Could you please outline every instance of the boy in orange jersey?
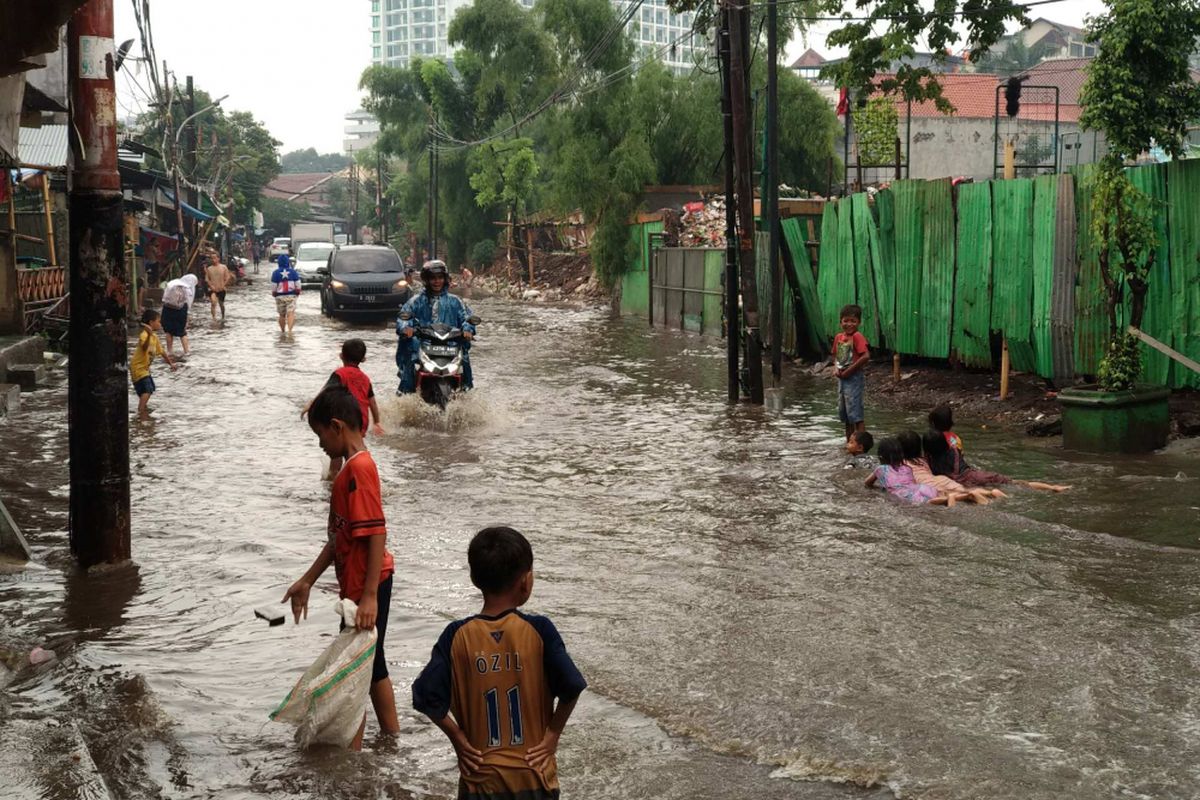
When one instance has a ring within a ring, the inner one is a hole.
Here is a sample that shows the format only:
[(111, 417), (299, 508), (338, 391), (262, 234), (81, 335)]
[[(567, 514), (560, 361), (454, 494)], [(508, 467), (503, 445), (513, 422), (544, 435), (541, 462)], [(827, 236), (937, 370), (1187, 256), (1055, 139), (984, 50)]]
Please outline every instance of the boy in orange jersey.
[(521, 613), (518, 609), (529, 600), (533, 585), (533, 556), (530, 544), (520, 532), (507, 527), (490, 527), (479, 532), (467, 548), (472, 582), (483, 592), (483, 609), (478, 615), (449, 624), (435, 645), (431, 659), (413, 685), (414, 708), (428, 716), (445, 733), (456, 751), (460, 772), (459, 798), (469, 800), (550, 800), (560, 795), (555, 756), (560, 736), (586, 683), (571, 659), (555, 627), (548, 618)]
[[(399, 731), (394, 695), (384, 653), (384, 646), (394, 567), (393, 557), (386, 548), (387, 531), (382, 507), (380, 483), (376, 466), (363, 441), (363, 417), (358, 400), (344, 386), (326, 388), (313, 400), (308, 415), (310, 426), (319, 439), (322, 449), (332, 458), (345, 458), (345, 463), (333, 481), (327, 540), (319, 555), (304, 575), (290, 587), (281, 602), (290, 600), (296, 623), (302, 615), (306, 618), (310, 588), (332, 562), (335, 567), (341, 598), (348, 598), (357, 604), (356, 626), (363, 631), (376, 627), (377, 635), (370, 694), (381, 730), (392, 735)], [(361, 749), (366, 715), (351, 747), (356, 750)]]

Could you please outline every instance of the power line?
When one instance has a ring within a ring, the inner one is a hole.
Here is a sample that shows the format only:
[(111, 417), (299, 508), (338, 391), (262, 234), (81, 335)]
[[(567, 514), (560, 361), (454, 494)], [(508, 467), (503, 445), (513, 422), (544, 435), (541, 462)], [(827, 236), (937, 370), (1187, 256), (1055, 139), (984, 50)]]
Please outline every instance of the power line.
[[(821, 16), (805, 15), (792, 17), (793, 20), (808, 22), (856, 22), (904, 21), (927, 18), (946, 18), (1000, 14), (1007, 14), (1011, 9), (994, 8), (971, 11), (924, 11), (907, 14), (884, 15), (875, 17), (855, 16)], [(728, 8), (741, 10), (767, 7), (771, 5), (789, 5), (812, 2), (809, 0), (762, 0), (758, 2), (727, 6)], [(1067, 0), (1031, 0), (1030, 2), (1014, 4), (1013, 9), (1025, 9), (1045, 5), (1067, 2)]]

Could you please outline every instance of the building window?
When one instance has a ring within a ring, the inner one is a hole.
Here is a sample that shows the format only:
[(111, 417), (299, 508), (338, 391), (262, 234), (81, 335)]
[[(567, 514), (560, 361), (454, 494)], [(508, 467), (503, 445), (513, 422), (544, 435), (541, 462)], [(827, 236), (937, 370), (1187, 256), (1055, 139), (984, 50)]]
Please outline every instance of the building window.
[(438, 27), (438, 33), (439, 37), (444, 39), (446, 36), (446, 25), (440, 24)]
[(379, 44), (380, 40), (380, 31), (376, 30), (372, 32), (372, 40), (374, 44)]
[(379, 10), (379, 0), (372, 0), (371, 5), (371, 11), (376, 14)]
[(379, 60), (381, 56), (381, 46), (372, 46), (372, 59)]

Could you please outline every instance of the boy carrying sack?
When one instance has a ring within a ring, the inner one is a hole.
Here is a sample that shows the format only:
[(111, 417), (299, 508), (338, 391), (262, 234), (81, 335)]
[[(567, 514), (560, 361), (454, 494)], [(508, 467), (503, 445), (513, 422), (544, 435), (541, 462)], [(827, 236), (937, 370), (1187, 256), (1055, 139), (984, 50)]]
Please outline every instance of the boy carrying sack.
[(559, 796), (556, 755), (559, 738), (586, 683), (571, 659), (554, 625), (545, 617), (525, 614), (517, 609), (529, 600), (533, 584), (533, 553), (527, 538), (510, 527), (489, 527), (477, 533), (467, 549), (471, 580), (483, 593), (483, 608), (478, 615), (449, 624), (435, 645), (431, 659), (413, 685), (413, 708), (429, 717), (445, 733), (456, 751), (460, 771), (459, 798), (550, 800)]
[[(343, 458), (346, 462), (333, 481), (328, 527), (328, 540), (307, 572), (289, 588), (281, 602), (291, 601), (295, 622), (306, 616), (311, 587), (332, 563), (335, 567), (341, 598), (357, 604), (352, 625), (361, 631), (375, 629), (377, 633), (371, 668), (370, 696), (382, 732), (392, 734), (399, 731), (393, 691), (384, 654), (384, 647), (394, 568), (393, 558), (386, 548), (387, 531), (381, 501), (381, 489), (376, 465), (363, 442), (363, 416), (357, 400), (346, 388), (339, 386), (325, 389), (315, 398), (309, 410), (309, 424), (319, 439), (322, 449), (332, 458)], [(350, 748), (360, 750), (366, 721), (364, 716)], [(343, 619), (342, 628), (351, 627)]]

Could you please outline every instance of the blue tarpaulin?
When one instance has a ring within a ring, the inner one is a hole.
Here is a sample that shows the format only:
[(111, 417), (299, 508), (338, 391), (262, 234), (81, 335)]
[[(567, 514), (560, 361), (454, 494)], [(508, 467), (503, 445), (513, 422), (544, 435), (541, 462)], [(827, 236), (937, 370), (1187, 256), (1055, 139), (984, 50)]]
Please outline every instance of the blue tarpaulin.
[[(213, 219), (213, 215), (207, 214), (191, 206), (185, 202), (180, 203), (184, 212), (195, 219), (206, 222)], [(166, 189), (159, 189), (167, 199), (169, 203), (173, 206), (175, 202), (174, 194)]]

